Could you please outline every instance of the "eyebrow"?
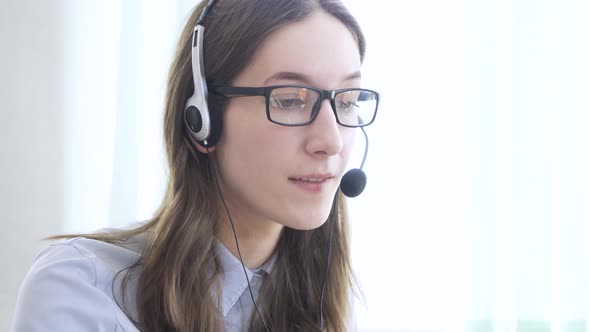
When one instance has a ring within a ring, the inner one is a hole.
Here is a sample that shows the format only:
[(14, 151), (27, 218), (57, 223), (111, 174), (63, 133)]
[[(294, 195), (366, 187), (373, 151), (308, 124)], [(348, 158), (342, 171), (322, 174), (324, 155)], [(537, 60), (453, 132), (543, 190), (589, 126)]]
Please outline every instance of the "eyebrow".
[[(293, 72), (283, 71), (275, 73), (269, 77), (264, 81), (264, 85), (274, 80), (291, 80), (300, 81), (309, 85), (313, 80), (308, 76), (304, 74)], [(360, 70), (350, 74), (343, 79), (343, 81), (347, 81), (361, 78), (361, 74)]]

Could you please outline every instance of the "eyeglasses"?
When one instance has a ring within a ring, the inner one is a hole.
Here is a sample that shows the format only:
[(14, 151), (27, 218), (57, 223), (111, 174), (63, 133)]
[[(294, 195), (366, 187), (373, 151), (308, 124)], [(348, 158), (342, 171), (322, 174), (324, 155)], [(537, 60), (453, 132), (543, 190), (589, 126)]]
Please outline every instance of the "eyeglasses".
[(301, 85), (279, 85), (266, 87), (235, 87), (229, 86), (215, 87), (211, 90), (228, 98), (248, 96), (264, 96), (266, 100), (266, 111), (268, 120), (274, 123), (286, 126), (303, 126), (311, 124), (318, 115), (323, 100), (329, 99), (338, 124), (347, 127), (365, 127), (374, 121), (377, 112), (379, 101), (379, 93), (372, 90), (356, 88), (333, 90), (323, 90)]

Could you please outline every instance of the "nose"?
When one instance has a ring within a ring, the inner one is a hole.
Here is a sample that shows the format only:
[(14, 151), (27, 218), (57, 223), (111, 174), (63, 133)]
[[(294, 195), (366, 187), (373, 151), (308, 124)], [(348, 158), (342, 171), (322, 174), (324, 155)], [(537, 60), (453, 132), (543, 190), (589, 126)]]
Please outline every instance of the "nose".
[(313, 122), (308, 127), (310, 133), (306, 142), (306, 149), (308, 153), (315, 155), (328, 155), (328, 156), (337, 154), (343, 149), (343, 141), (340, 129), (341, 126), (336, 122), (336, 118), (329, 101), (325, 99), (321, 104), (317, 115)]

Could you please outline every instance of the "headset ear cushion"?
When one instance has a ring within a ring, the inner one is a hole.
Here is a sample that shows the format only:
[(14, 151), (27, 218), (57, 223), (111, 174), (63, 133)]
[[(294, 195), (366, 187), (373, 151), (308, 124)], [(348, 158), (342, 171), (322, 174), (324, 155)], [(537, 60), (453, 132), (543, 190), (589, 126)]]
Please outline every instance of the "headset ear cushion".
[(224, 106), (225, 98), (218, 94), (214, 93), (210, 91), (208, 95), (207, 102), (209, 110), (209, 114), (211, 123), (211, 127), (210, 134), (208, 140), (208, 146), (212, 147), (216, 145), (221, 135), (222, 129), (222, 111)]
[(197, 133), (197, 132), (201, 131), (202, 127), (202, 117), (199, 111), (196, 107), (191, 105), (185, 111), (185, 121), (191, 132)]

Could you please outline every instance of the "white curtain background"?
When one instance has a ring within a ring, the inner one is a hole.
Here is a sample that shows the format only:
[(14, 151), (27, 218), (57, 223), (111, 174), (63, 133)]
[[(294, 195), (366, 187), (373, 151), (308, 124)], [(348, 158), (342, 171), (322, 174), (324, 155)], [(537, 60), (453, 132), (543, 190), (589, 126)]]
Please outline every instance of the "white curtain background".
[[(376, 123), (368, 129), (370, 149), (365, 168), (369, 181), (364, 195), (350, 201), (353, 229), (353, 260), (366, 300), (355, 303), (359, 328), (364, 331), (464, 331), (573, 332), (590, 331), (590, 36), (590, 2), (586, 0), (418, 0), (414, 1), (348, 0), (347, 4), (363, 26), (369, 45), (363, 74), (364, 86), (380, 90), (383, 98)], [(193, 1), (66, 1), (65, 44), (64, 231), (87, 231), (106, 226), (120, 226), (150, 217), (161, 200), (166, 174), (161, 132), (165, 77), (176, 39)], [(362, 155), (363, 144), (360, 135), (351, 167), (357, 167)]]

